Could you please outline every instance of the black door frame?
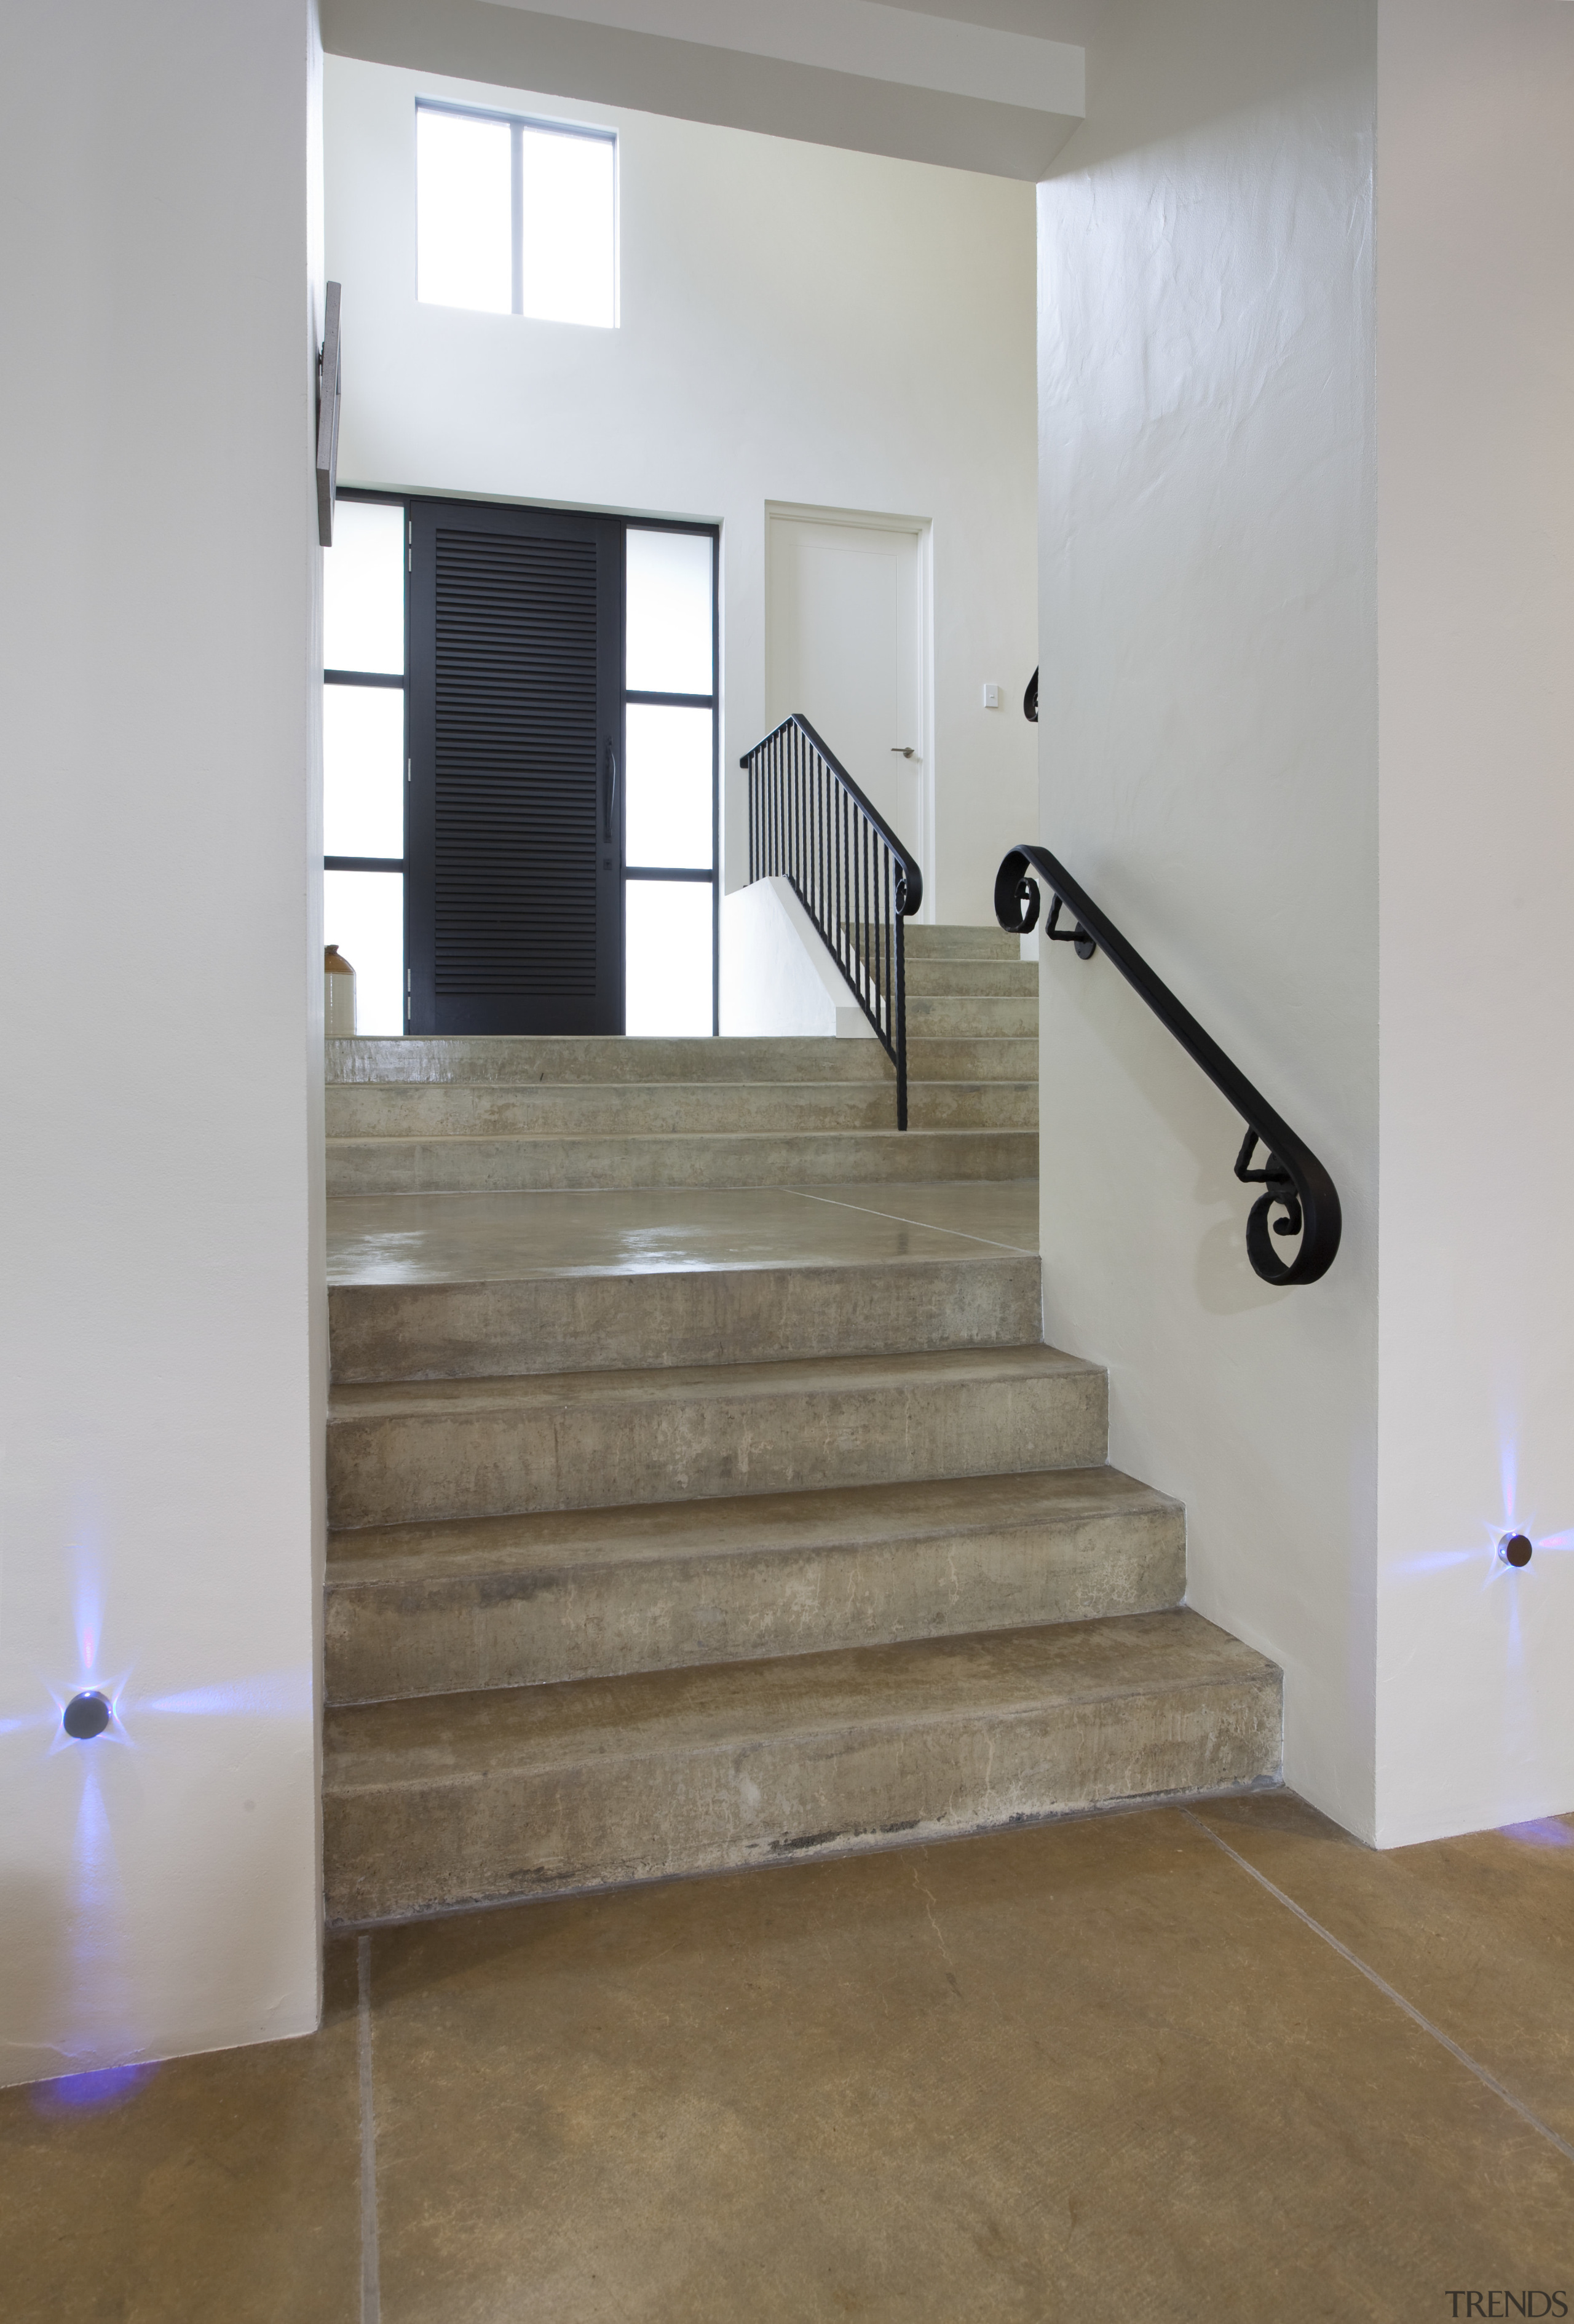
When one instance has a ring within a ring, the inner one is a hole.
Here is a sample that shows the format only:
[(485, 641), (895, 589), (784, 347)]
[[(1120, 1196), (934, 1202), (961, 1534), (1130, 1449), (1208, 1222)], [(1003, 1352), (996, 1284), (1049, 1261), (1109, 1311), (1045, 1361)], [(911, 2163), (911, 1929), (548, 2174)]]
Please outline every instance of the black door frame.
[[(710, 538), (712, 545), (712, 689), (709, 695), (653, 694), (626, 689), (621, 595), (617, 661), (619, 706), (617, 724), (618, 806), (615, 822), (615, 852), (621, 888), (631, 878), (710, 881), (712, 891), (713, 1035), (719, 1033), (721, 862), (720, 726), (721, 622), (720, 524), (684, 520), (612, 514), (596, 511), (541, 511), (537, 504), (360, 487), (340, 487), (339, 498), (403, 508), (405, 514), (406, 569), (404, 676), (334, 670), (324, 673), (327, 683), (397, 687), (404, 695), (405, 817), (404, 853), (399, 858), (324, 856), (324, 870), (382, 872), (404, 875), (404, 1031), (411, 1031), (413, 994), (410, 896), (412, 871), (424, 851), (424, 875), (429, 881), (433, 872), (428, 799), (425, 851), (412, 844), (415, 824), (411, 705), (413, 543), (414, 510), (429, 503), (482, 511), (529, 509), (532, 512), (599, 518), (621, 529), (674, 532)], [(627, 865), (623, 860), (622, 770), (626, 760), (622, 708), (630, 701), (709, 708), (712, 717), (712, 864), (709, 872)], [(625, 916), (620, 891), (618, 918), (620, 955)]]

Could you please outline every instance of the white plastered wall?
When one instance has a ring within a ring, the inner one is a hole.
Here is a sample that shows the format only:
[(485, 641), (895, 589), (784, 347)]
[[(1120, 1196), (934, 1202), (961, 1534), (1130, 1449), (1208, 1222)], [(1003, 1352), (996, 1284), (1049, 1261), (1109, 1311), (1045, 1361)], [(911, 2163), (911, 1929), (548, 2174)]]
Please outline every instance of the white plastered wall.
[[(1033, 818), (1034, 749), (1019, 700), (1036, 656), (1033, 189), (992, 178), (329, 57), (326, 65), (328, 272), (344, 283), (345, 352), (341, 477), (372, 485), (718, 521), (723, 528), (724, 880), (734, 888), (747, 880), (746, 804), (736, 760), (764, 731), (764, 523), (769, 501), (933, 521), (935, 862), (924, 869), (939, 918), (988, 922), (995, 863)], [(610, 332), (420, 306), (415, 299), (414, 101), (418, 91), (617, 128), (620, 136), (621, 324)], [(1001, 684), (1002, 709), (981, 708), (983, 683)]]
[[(1377, 1837), (1388, 1843), (1574, 1808), (1574, 1233), (1565, 1162), (1574, 1120), (1574, 961), (1567, 925), (1574, 873), (1574, 9), (1563, 0), (1382, 0), (1379, 84), (1378, 421), (1380, 447), (1382, 1138)], [(1541, 1544), (1523, 1575), (1492, 1568), (1491, 1536), (1516, 1525)]]
[(1090, 55), (1090, 115), (1041, 189), (1042, 835), (1331, 1170), (1344, 1202), (1345, 1243), (1334, 1271), (1315, 1289), (1274, 1290), (1252, 1275), (1243, 1248), (1248, 1196), (1230, 1175), (1243, 1125), (1107, 963), (1043, 947), (1043, 1216), (1047, 1336), (1110, 1367), (1112, 1459), (1187, 1502), (1191, 1602), (1284, 1666), (1287, 1779), (1351, 1829), (1374, 1831), (1374, 1552), (1376, 1483), (1376, 698), (1372, 191), (1376, 23), (1367, 0), (1264, 7), (1258, 0), (1126, 0)]
[[(0, 607), (8, 783), (0, 903), (10, 1105), (0, 1167), (6, 1254), (0, 1321), (0, 2079), (14, 2080), (306, 2031), (318, 2019), (320, 1897), (316, 1766), (324, 1347), (318, 729), (318, 576), (311, 477), (315, 131), (320, 63), (308, 0), (60, 2), (8, 11), (0, 42), (5, 304), (17, 339), (0, 393), (8, 527)], [(62, 1740), (59, 1703), (89, 1683), (117, 1697), (117, 1727), (92, 1743)]]
[[(1574, 11), (1562, 0), (1331, 0), (1310, 9), (1234, 0), (1125, 0), (1090, 51), (1090, 116), (1041, 191), (1044, 835), (1331, 1168), (1344, 1201), (1345, 1246), (1321, 1285), (1275, 1292), (1247, 1270), (1242, 1232), (1249, 1197), (1229, 1176), (1240, 1124), (1107, 965), (1044, 963), (1045, 1240), (1049, 1334), (1111, 1367), (1113, 1458), (1187, 1500), (1192, 1602), (1284, 1665), (1286, 1778), (1351, 1829), (1389, 1846), (1574, 1806), (1574, 1703), (1566, 1683), (1574, 1557), (1556, 1538), (1574, 1525), (1574, 1234), (1557, 1176), (1571, 1106), (1563, 1061), (1571, 982), (1560, 923), (1574, 862)], [(1541, 1545), (1523, 1577), (1494, 1566), (1494, 1537), (1515, 1522)]]

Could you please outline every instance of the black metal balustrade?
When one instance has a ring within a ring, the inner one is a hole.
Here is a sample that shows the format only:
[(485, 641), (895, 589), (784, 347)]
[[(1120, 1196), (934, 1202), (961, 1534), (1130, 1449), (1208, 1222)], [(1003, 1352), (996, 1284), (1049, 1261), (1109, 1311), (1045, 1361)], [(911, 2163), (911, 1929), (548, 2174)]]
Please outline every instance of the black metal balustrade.
[(917, 912), (924, 887), (919, 866), (807, 721), (795, 713), (740, 760), (749, 777), (750, 881), (778, 875), (787, 879), (826, 945), (896, 1071), (897, 1128), (908, 1128), (903, 920)]
[[(1341, 1212), (1336, 1187), (1325, 1167), (1172, 992), (1119, 930), (1045, 849), (1023, 843), (1004, 858), (996, 879), (995, 905), (999, 926), (1025, 935), (1039, 922), (1041, 879), (1054, 899), (1044, 935), (1052, 941), (1072, 943), (1079, 958), (1089, 961), (1100, 949), (1247, 1122), (1247, 1133), (1234, 1167), (1237, 1179), (1265, 1188), (1249, 1213), (1246, 1240), (1249, 1260), (1259, 1277), (1276, 1285), (1302, 1285), (1318, 1280), (1332, 1265), (1341, 1240)], [(1302, 1236), (1299, 1250), (1289, 1263), (1281, 1258), (1270, 1237)], [(1257, 1145), (1264, 1148), (1262, 1168), (1250, 1167)], [(1072, 927), (1059, 927), (1063, 908), (1072, 917)], [(1270, 1221), (1275, 1207), (1284, 1212), (1284, 1219)]]

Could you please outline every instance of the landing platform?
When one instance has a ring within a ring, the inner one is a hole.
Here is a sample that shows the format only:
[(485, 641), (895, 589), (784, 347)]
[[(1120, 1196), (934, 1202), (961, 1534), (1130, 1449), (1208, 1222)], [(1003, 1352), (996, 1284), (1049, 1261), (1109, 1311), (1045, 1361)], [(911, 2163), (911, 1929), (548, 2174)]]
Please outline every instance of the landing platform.
[(336, 1287), (516, 1281), (583, 1274), (627, 1275), (697, 1270), (863, 1266), (881, 1262), (1037, 1254), (1039, 1187), (1036, 1179), (1008, 1180), (731, 1189), (650, 1189), (596, 1192), (434, 1193), (335, 1198), (327, 1204), (328, 1280)]

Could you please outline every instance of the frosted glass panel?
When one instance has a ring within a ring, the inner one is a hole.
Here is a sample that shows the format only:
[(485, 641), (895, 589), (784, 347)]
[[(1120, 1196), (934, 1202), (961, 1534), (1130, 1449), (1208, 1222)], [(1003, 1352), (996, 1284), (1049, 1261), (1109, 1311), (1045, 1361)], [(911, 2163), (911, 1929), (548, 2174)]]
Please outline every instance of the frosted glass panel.
[(401, 857), (404, 851), (404, 696), (401, 690), (331, 686), (324, 688), (324, 844), (326, 854)]
[(512, 208), (511, 131), (508, 122), (417, 108), (418, 226), (418, 299), (424, 302), (507, 314), (511, 309)]
[(522, 188), (522, 312), (530, 317), (612, 328), (616, 322), (615, 144), (611, 138), (565, 134), (526, 126), (521, 132)]
[(356, 973), (356, 1026), (358, 1034), (400, 1036), (404, 1032), (403, 877), (396, 873), (327, 872), (324, 874), (324, 942), (335, 944)]
[(400, 674), (404, 668), (405, 513), (402, 506), (339, 500), (335, 508), (333, 546), (324, 555), (324, 665), (328, 669)]
[(710, 882), (630, 881), (626, 882), (627, 1034), (662, 1037), (712, 1034), (713, 1028), (713, 888)]
[(631, 865), (711, 868), (713, 842), (712, 713), (706, 710), (631, 704), (626, 708), (627, 804), (625, 861)]
[(631, 527), (627, 533), (627, 581), (626, 685), (630, 690), (705, 694), (713, 692), (712, 619), (712, 539), (708, 535), (656, 532)]

